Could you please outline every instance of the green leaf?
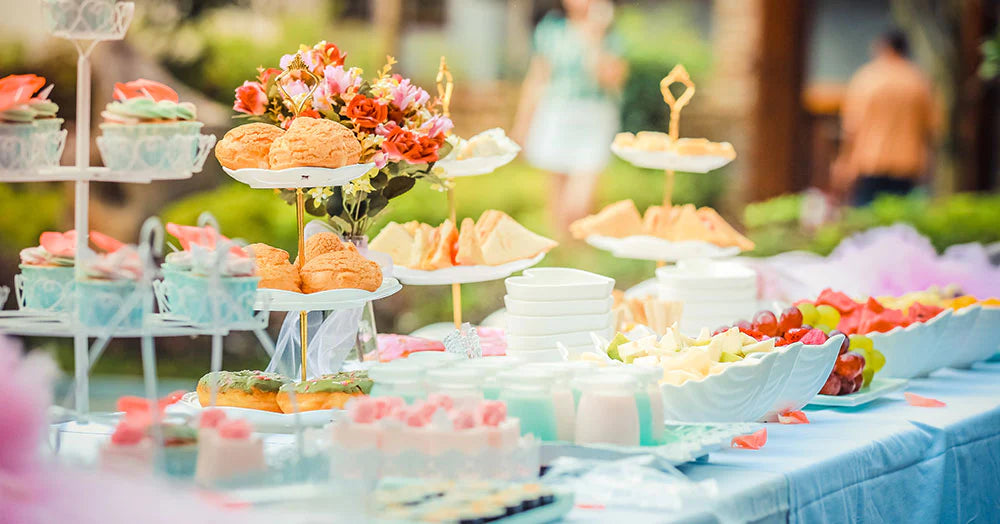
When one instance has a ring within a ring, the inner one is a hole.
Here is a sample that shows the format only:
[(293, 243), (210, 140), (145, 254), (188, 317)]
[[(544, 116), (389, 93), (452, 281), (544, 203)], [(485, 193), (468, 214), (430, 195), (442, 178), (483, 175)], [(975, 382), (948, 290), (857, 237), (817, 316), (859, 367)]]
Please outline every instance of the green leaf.
[(383, 194), (377, 193), (372, 193), (367, 200), (368, 202), (367, 216), (373, 218), (386, 208), (390, 200)]
[(331, 195), (326, 199), (325, 206), (327, 214), (332, 217), (341, 215), (344, 211), (344, 202), (342, 189), (340, 187), (336, 187)]
[(389, 180), (389, 176), (384, 172), (380, 171), (375, 176), (371, 178), (370, 182), (373, 188), (380, 190), (384, 188)]
[(381, 193), (388, 199), (395, 198), (407, 192), (415, 186), (415, 179), (408, 177), (401, 176), (399, 177), (391, 178)]
[(307, 214), (314, 216), (321, 217), (327, 215), (325, 204), (322, 200), (310, 197), (305, 199), (304, 204), (304, 209)]

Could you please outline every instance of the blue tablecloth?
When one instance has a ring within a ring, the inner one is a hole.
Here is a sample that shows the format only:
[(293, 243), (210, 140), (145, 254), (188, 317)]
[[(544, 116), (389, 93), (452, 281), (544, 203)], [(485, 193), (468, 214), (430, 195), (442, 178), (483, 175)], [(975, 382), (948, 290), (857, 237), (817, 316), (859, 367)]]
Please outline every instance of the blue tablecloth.
[(748, 521), (761, 522), (1000, 522), (1000, 381), (1000, 363), (980, 363), (970, 370), (940, 370), (928, 378), (912, 380), (906, 390), (946, 402), (944, 408), (922, 408), (908, 405), (900, 392), (860, 407), (808, 409), (809, 425), (767, 424), (768, 443), (758, 451), (728, 449), (712, 454), (707, 464), (688, 464), (680, 469), (692, 480), (715, 479), (723, 499), (703, 509), (668, 515), (615, 509), (574, 509), (567, 522), (664, 522), (671, 521), (716, 522)]

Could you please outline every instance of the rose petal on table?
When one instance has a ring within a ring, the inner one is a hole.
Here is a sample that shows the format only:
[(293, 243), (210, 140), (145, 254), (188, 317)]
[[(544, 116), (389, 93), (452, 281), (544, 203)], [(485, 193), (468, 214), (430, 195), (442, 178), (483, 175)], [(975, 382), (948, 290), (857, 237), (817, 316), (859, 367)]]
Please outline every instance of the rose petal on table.
[(799, 409), (795, 411), (788, 411), (778, 414), (778, 420), (780, 424), (808, 424), (810, 423), (805, 413)]
[(946, 403), (931, 398), (925, 397), (905, 391), (904, 396), (906, 400), (910, 405), (920, 407), (945, 407)]
[(766, 444), (767, 438), (767, 431), (765, 427), (749, 435), (740, 436), (733, 438), (731, 442), (731, 447), (738, 449), (748, 449), (757, 450), (761, 448)]

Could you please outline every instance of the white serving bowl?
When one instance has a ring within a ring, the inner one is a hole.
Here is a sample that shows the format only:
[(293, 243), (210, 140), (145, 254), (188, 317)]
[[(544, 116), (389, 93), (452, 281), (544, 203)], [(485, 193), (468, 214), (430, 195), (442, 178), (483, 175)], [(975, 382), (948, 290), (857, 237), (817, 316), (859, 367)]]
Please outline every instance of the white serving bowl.
[(995, 355), (1000, 349), (1000, 307), (994, 306), (981, 306), (981, 311), (975, 325), (972, 330), (972, 334), (967, 342), (970, 346), (975, 347), (975, 361), (986, 360)]
[[(778, 355), (764, 388), (759, 395), (758, 414), (756, 420), (764, 416), (769, 411), (785, 388), (794, 370), (796, 363), (804, 345), (800, 344), (790, 344), (786, 346), (776, 347), (772, 352)], [(762, 358), (769, 353), (753, 353), (748, 358)]]
[(658, 297), (662, 300), (682, 301), (686, 303), (695, 302), (723, 306), (732, 302), (757, 301), (757, 291), (756, 286), (735, 288), (723, 290), (717, 289), (698, 289), (672, 288), (662, 285), (658, 286)]
[(610, 312), (593, 315), (572, 315), (551, 317), (544, 317), (513, 315), (508, 312), (505, 316), (506, 327), (505, 332), (512, 335), (529, 336), (554, 335), (587, 331), (603, 332), (611, 325), (613, 316)]
[(506, 333), (508, 353), (510, 349), (517, 351), (526, 351), (542, 349), (555, 349), (557, 343), (568, 347), (585, 346), (593, 347), (593, 340), (589, 334), (594, 333), (609, 341), (615, 334), (613, 328), (607, 326), (603, 328), (556, 335), (521, 335)]
[(788, 411), (798, 410), (808, 404), (822, 388), (833, 369), (837, 359), (844, 335), (840, 335), (830, 338), (821, 345), (804, 345), (799, 342), (789, 345), (798, 345), (802, 346), (794, 366), (782, 390), (763, 419), (769, 422), (777, 421), (778, 414)]
[(943, 329), (953, 312), (949, 309), (926, 322), (912, 324), (906, 327), (897, 327), (885, 333), (872, 332), (865, 335), (872, 340), (873, 346), (885, 356), (886, 364), (879, 373), (880, 376), (894, 378), (911, 378), (924, 375), (932, 371), (935, 357), (932, 352), (941, 350), (935, 346)]
[[(505, 355), (516, 358), (524, 363), (555, 362), (564, 362), (563, 354), (557, 349), (529, 350), (512, 350), (508, 349)], [(588, 346), (588, 350), (592, 350), (592, 346)]]
[(505, 294), (504, 299), (507, 315), (514, 315), (544, 317), (558, 317), (572, 315), (593, 315), (611, 312), (614, 300), (610, 296), (603, 299), (585, 300), (574, 300), (557, 302), (549, 301), (532, 301), (518, 300)]
[(779, 358), (779, 352), (769, 352), (758, 358), (747, 359), (727, 365), (725, 371), (696, 380), (689, 380), (679, 386), (668, 384), (660, 384), (664, 405), (665, 420), (683, 422), (755, 422), (771, 407), (769, 402), (763, 402), (762, 395), (767, 385), (773, 369)]
[(608, 277), (580, 270), (568, 268), (535, 268), (524, 271), (522, 276), (509, 277), (505, 281), (508, 296), (517, 300), (538, 301), (599, 300), (608, 298), (613, 291), (615, 280)]
[(676, 289), (716, 290), (723, 293), (731, 289), (738, 289), (751, 286), (756, 287), (757, 274), (754, 270), (740, 263), (727, 261), (711, 261), (704, 260), (693, 263), (683, 261), (674, 266), (664, 266), (657, 269), (655, 273), (660, 286)]
[(939, 367), (952, 367), (967, 368), (977, 361), (977, 347), (973, 344), (975, 337), (973, 332), (982, 310), (981, 306), (977, 304), (955, 310), (947, 324), (942, 330), (935, 356), (937, 357), (933, 363)]

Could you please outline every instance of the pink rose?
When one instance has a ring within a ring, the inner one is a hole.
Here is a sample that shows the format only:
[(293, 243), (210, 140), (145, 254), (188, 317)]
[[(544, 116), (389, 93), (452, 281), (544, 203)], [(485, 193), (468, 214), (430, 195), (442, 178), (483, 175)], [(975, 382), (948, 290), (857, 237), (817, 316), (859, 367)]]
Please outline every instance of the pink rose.
[(235, 92), (236, 96), (233, 108), (235, 111), (252, 115), (261, 115), (265, 113), (268, 102), (267, 96), (263, 89), (262, 85), (256, 82), (245, 81), (242, 86), (236, 88)]
[(218, 432), (221, 437), (227, 439), (241, 440), (248, 439), (251, 435), (252, 429), (249, 423), (242, 419), (235, 419), (221, 422), (217, 427)]
[(430, 96), (426, 91), (419, 87), (411, 84), (410, 79), (402, 79), (399, 83), (390, 89), (391, 102), (399, 109), (404, 111), (412, 104), (423, 105), (429, 100)]
[(336, 95), (342, 95), (351, 89), (361, 85), (362, 79), (359, 75), (359, 71), (355, 68), (345, 70), (344, 65), (329, 65), (324, 68), (323, 86), (326, 88), (326, 92), (329, 96)]
[(447, 117), (440, 115), (435, 115), (421, 125), (420, 130), (428, 136), (432, 138), (443, 136), (453, 128), (453, 122)]

